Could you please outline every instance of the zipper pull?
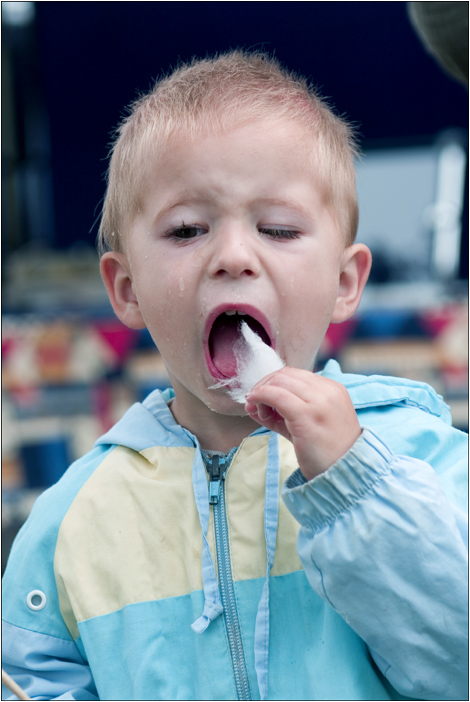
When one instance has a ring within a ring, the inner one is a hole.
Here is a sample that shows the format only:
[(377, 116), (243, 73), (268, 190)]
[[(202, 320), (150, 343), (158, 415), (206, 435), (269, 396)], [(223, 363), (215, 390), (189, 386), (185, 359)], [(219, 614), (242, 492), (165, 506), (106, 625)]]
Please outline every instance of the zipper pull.
[(219, 502), (220, 482), (224, 477), (222, 470), (224, 461), (221, 462), (219, 456), (215, 455), (207, 463), (207, 469), (210, 481), (209, 484), (209, 504), (215, 505)]

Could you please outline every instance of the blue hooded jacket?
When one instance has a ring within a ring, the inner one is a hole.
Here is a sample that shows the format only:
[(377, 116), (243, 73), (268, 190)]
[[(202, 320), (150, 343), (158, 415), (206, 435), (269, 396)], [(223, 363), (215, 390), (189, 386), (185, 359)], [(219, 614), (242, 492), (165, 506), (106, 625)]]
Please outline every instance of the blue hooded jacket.
[(466, 435), (451, 427), (449, 409), (429, 386), (401, 379), (343, 375), (337, 363), (329, 362), (322, 374), (346, 385), (364, 431), (351, 449), (323, 474), (308, 483), (297, 468), (294, 450), (289, 441), (260, 427), (227, 457), (205, 457), (195, 437), (175, 422), (167, 404), (173, 393), (155, 391), (141, 404), (135, 404), (87, 455), (72, 465), (59, 482), (40, 497), (15, 542), (4, 578), (3, 666), (33, 699), (120, 700), (222, 700), (245, 699), (312, 700), (467, 699), (467, 562), (465, 513), (467, 464)]

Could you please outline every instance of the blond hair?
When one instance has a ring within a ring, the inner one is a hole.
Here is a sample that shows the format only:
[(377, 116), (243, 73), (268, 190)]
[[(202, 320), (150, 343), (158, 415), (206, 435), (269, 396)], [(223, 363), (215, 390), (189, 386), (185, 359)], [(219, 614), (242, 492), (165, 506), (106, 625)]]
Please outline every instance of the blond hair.
[(336, 115), (307, 80), (283, 68), (277, 60), (261, 52), (232, 51), (226, 54), (181, 65), (173, 73), (157, 82), (152, 90), (130, 106), (128, 115), (117, 129), (108, 172), (108, 184), (98, 236), (99, 253), (109, 250), (122, 251), (123, 239), (139, 207), (143, 184), (157, 153), (168, 147), (171, 137), (182, 134), (195, 136), (246, 124), (256, 120), (276, 122), (286, 120), (298, 122), (309, 137), (310, 155), (323, 185), (326, 201), (348, 245), (354, 241), (358, 223), (358, 213), (355, 180), (354, 159), (358, 155), (353, 129), (344, 119)]

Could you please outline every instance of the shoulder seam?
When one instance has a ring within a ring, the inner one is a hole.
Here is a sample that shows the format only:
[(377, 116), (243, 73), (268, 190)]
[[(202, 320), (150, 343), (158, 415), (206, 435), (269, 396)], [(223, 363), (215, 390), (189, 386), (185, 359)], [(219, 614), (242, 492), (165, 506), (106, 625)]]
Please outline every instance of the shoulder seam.
[(33, 629), (29, 629), (25, 627), (19, 625), (6, 619), (7, 618), (2, 617), (2, 621), (9, 625), (21, 630), (37, 634), (61, 641), (75, 645), (76, 645), (74, 640), (72, 637), (69, 639), (60, 637), (53, 634), (47, 633)]

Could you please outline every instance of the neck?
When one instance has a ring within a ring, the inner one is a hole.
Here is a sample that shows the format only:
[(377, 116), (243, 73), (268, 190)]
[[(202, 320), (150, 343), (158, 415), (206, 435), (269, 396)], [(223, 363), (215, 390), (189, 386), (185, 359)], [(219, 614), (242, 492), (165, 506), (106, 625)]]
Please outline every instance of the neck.
[(240, 416), (224, 415), (211, 410), (196, 398), (197, 407), (188, 407), (187, 402), (179, 403), (177, 394), (170, 408), (177, 422), (197, 437), (202, 449), (223, 452), (227, 452), (232, 448), (239, 446), (242, 441), (260, 426), (247, 415)]

